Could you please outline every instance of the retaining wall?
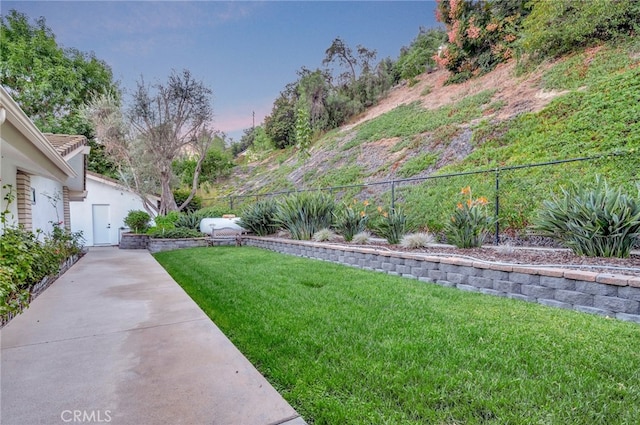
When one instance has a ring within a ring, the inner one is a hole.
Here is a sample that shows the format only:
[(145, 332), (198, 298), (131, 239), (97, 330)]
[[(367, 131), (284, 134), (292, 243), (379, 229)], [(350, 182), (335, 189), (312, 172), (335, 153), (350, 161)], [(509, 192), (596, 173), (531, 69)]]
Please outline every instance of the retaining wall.
[(119, 249), (147, 249), (148, 246), (149, 236), (145, 234), (123, 233), (120, 240), (119, 245)]
[(372, 270), (465, 290), (539, 303), (548, 306), (575, 310), (640, 323), (640, 277), (555, 268), (538, 268), (481, 262), (457, 257), (434, 256), (426, 254), (388, 251), (380, 249), (321, 243), (246, 236), (242, 238), (244, 244), (287, 254), (339, 263), (368, 270)]
[(202, 237), (200, 238), (182, 238), (178, 239), (154, 238), (149, 238), (147, 248), (151, 253), (186, 248), (201, 247), (208, 246), (208, 237)]

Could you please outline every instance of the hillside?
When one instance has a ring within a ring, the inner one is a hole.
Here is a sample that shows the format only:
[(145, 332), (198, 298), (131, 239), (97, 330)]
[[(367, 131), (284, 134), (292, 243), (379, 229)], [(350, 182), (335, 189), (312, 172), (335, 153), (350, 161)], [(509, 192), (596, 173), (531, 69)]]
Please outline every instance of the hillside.
[[(636, 149), (640, 142), (640, 41), (628, 41), (619, 45), (604, 45), (586, 50), (524, 72), (512, 61), (483, 76), (456, 85), (443, 85), (449, 74), (444, 70), (420, 75), (412, 85), (406, 84), (392, 89), (385, 98), (346, 125), (315, 140), (307, 158), (298, 155), (293, 148), (268, 152), (248, 152), (229, 178), (218, 183), (205, 198), (207, 203), (229, 202), (219, 197), (230, 195), (253, 195), (279, 191), (363, 184), (370, 184), (365, 188), (346, 188), (332, 192), (339, 198), (368, 200), (389, 207), (391, 184), (371, 184), (389, 180), (412, 179), (464, 171), (492, 170), (498, 167), (536, 163)], [(630, 154), (607, 160), (591, 161), (552, 167), (542, 167), (501, 173), (500, 216), (503, 226), (516, 229), (526, 226), (531, 214), (550, 190), (574, 180), (590, 181), (599, 173), (616, 183), (630, 183), (637, 178), (635, 171), (640, 163), (636, 154)], [(495, 175), (488, 173), (451, 178), (403, 182), (394, 188), (394, 201), (412, 215), (418, 227), (440, 228), (461, 187), (471, 186), (475, 195), (495, 199)], [(239, 210), (242, 198), (235, 201), (234, 207)]]

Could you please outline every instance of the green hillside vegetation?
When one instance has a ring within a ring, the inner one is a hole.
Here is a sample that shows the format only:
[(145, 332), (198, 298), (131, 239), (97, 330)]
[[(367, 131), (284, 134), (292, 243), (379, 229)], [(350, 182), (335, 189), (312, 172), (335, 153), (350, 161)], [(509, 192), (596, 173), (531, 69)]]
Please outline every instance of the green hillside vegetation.
[[(303, 156), (293, 143), (282, 149), (264, 148), (270, 144), (249, 145), (230, 178), (215, 186), (205, 202), (228, 204), (232, 194), (235, 212), (259, 198), (254, 196), (271, 192), (341, 187), (330, 191), (336, 198), (350, 201), (354, 198), (388, 209), (392, 202), (392, 181), (394, 206), (401, 207), (418, 227), (441, 232), (461, 198), (461, 188), (470, 186), (473, 196), (487, 198), (490, 211), (496, 208), (496, 178), (499, 178), (499, 225), (518, 233), (526, 229), (543, 200), (572, 182), (593, 183), (600, 174), (612, 185), (632, 189), (638, 181), (640, 134), (640, 43), (637, 36), (640, 6), (625, 0), (619, 9), (608, 0), (580, 3), (561, 0), (552, 8), (543, 8), (546, 2), (513, 2), (513, 8), (498, 2), (441, 1), (439, 8), (447, 31), (447, 57), (434, 52), (435, 41), (442, 40), (443, 32), (426, 33), (423, 29), (412, 45), (402, 51), (400, 59), (387, 69), (396, 78), (406, 78), (370, 108), (350, 118), (341, 128), (315, 132)], [(519, 166), (586, 157), (600, 157), (592, 160), (526, 168)], [(428, 72), (418, 75), (409, 63), (416, 57)], [(510, 40), (500, 55), (495, 54), (501, 36)], [(428, 50), (434, 53), (439, 70), (429, 60)], [(458, 63), (441, 63), (455, 53)], [(492, 49), (491, 63), (481, 60)]]
[[(315, 141), (311, 158), (304, 160), (296, 155), (295, 148), (273, 152), (262, 163), (240, 166), (243, 176), (226, 187), (227, 193), (243, 193), (248, 186), (253, 194), (277, 191), (370, 183), (393, 178), (425, 177), (566, 159), (622, 152), (629, 154), (599, 160), (501, 172), (500, 178), (500, 219), (502, 228), (524, 229), (534, 212), (551, 192), (572, 181), (593, 182), (597, 173), (606, 176), (612, 184), (634, 185), (640, 158), (634, 152), (640, 145), (640, 71), (638, 64), (639, 43), (633, 40), (603, 46), (599, 49), (577, 53), (557, 62), (543, 73), (539, 83), (540, 89), (568, 91), (539, 111), (520, 114), (506, 120), (496, 119), (495, 113), (505, 106), (498, 98), (500, 90), (485, 90), (436, 109), (425, 109), (419, 101), (403, 105), (353, 128), (333, 131)], [(492, 204), (495, 197), (495, 172), (429, 180), (415, 184), (399, 183), (396, 188), (396, 201), (420, 226), (440, 231), (457, 202), (460, 188), (471, 185), (474, 195), (487, 197)], [(390, 185), (334, 191), (337, 197), (368, 199), (382, 205), (390, 204)], [(461, 160), (442, 161), (444, 150), (464, 132), (470, 153)], [(375, 165), (367, 155), (380, 140), (390, 140), (383, 163)], [(225, 184), (217, 188), (225, 191)], [(318, 160), (327, 167), (318, 166)], [(240, 210), (241, 202), (234, 205)]]

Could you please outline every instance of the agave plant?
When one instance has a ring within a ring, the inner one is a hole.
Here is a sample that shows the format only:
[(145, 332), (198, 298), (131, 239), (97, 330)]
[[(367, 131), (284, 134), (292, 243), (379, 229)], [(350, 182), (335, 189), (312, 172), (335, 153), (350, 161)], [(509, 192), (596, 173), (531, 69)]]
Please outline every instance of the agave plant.
[(367, 222), (369, 217), (367, 211), (368, 202), (365, 201), (361, 207), (356, 200), (351, 204), (344, 204), (338, 211), (334, 213), (335, 225), (337, 231), (344, 237), (345, 241), (350, 242), (355, 234), (362, 232), (366, 229)]
[(382, 211), (380, 216), (370, 224), (370, 229), (379, 236), (384, 238), (391, 244), (398, 244), (407, 232), (410, 227), (406, 216), (401, 209), (395, 208), (388, 212)]
[(284, 228), (289, 231), (293, 239), (304, 240), (310, 240), (315, 233), (321, 229), (331, 227), (335, 203), (332, 197), (322, 193), (316, 193), (302, 192), (285, 197), (278, 204), (276, 217), (276, 221)]
[(201, 218), (200, 214), (197, 212), (187, 212), (189, 213), (184, 213), (180, 215), (174, 223), (176, 228), (185, 228), (195, 230), (199, 230)]
[(531, 228), (536, 233), (558, 240), (578, 255), (627, 258), (640, 233), (640, 187), (635, 197), (626, 194), (619, 188), (610, 188), (605, 179), (598, 176), (595, 183), (592, 187), (574, 184), (567, 189), (562, 188), (560, 194), (553, 194), (551, 199), (543, 202), (543, 207), (534, 219)]
[(280, 226), (276, 221), (277, 205), (273, 199), (269, 198), (264, 200), (259, 201), (245, 209), (242, 213), (242, 217), (239, 223), (240, 226), (251, 231), (259, 236), (266, 236), (276, 233)]

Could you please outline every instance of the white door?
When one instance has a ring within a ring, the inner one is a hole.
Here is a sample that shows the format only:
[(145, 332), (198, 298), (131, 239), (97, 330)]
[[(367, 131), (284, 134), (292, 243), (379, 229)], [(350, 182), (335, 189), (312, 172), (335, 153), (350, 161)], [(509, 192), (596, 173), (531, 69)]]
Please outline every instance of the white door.
[(110, 206), (102, 204), (92, 204), (93, 230), (93, 245), (111, 245), (110, 213), (109, 212)]

